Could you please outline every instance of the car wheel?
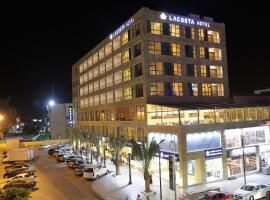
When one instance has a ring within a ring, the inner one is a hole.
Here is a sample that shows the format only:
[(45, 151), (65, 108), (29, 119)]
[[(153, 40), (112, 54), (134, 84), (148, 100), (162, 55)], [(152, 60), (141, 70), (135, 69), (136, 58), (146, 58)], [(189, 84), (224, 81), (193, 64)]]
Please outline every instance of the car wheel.
[(250, 196), (249, 200), (254, 200), (254, 196)]
[(99, 179), (99, 175), (97, 175), (96, 178), (96, 180)]
[(270, 191), (267, 191), (266, 194), (266, 199), (269, 200), (270, 200)]

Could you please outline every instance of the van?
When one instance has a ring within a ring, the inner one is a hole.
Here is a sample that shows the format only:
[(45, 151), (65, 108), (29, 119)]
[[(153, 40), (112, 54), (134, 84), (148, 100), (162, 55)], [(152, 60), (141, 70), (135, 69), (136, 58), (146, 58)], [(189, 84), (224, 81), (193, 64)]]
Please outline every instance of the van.
[(100, 177), (109, 173), (109, 170), (105, 167), (107, 166), (102, 166), (102, 164), (96, 164), (98, 165), (93, 165), (89, 167), (85, 167), (84, 171), (83, 172), (83, 177), (88, 180), (93, 179), (98, 179)]

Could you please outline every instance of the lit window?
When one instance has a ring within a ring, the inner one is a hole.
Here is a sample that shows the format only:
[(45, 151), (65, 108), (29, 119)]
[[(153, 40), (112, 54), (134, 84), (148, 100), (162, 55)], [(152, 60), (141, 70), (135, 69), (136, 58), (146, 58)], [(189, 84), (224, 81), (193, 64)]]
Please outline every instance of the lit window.
[(160, 55), (161, 53), (161, 44), (162, 43), (158, 42), (149, 41), (148, 47), (149, 53), (149, 54), (153, 54)]
[(198, 83), (189, 83), (187, 84), (188, 88), (188, 91), (190, 96), (198, 96)]
[(128, 87), (124, 89), (124, 100), (127, 100), (132, 99), (132, 87)]
[(122, 70), (118, 71), (114, 74), (114, 83), (115, 85), (121, 83), (122, 83)]
[(102, 93), (101, 95), (100, 93), (100, 104), (105, 104), (106, 102), (106, 93)]
[(113, 102), (114, 101), (113, 96), (113, 91), (109, 91), (108, 93), (107, 91), (107, 103)]
[(90, 83), (88, 87), (89, 87), (89, 93), (92, 93), (93, 91), (93, 83)]
[(116, 89), (115, 92), (115, 101), (121, 101), (123, 97), (122, 88), (118, 88), (120, 89)]
[(89, 80), (92, 80), (93, 78), (93, 70), (90, 70), (88, 74)]
[(170, 35), (176, 37), (180, 37), (180, 26), (175, 24), (170, 24)]
[(208, 84), (204, 83), (203, 85), (202, 83), (202, 95), (205, 96), (212, 96), (211, 85), (212, 84)]
[(84, 68), (83, 64), (80, 64), (79, 68), (79, 72), (82, 73), (84, 70), (83, 66)]
[(173, 93), (173, 96), (183, 96), (183, 84), (181, 83), (174, 83), (176, 82), (172, 83), (172, 87), (173, 91), (172, 89)]
[(126, 44), (129, 40), (129, 31), (127, 31), (123, 33), (121, 37), (121, 39), (122, 45)]
[(209, 59), (212, 60), (221, 60), (222, 59), (221, 50), (222, 49), (214, 48), (209, 48)]
[(145, 118), (145, 106), (143, 105), (139, 105), (141, 106), (136, 106), (136, 116), (137, 120), (144, 120)]
[(223, 84), (211, 84), (211, 88), (212, 96), (224, 96)]
[(94, 91), (98, 91), (99, 89), (99, 81), (100, 80), (94, 82)]
[(127, 49), (123, 51), (122, 56), (122, 62), (124, 63), (129, 61), (131, 57), (130, 53), (130, 49)]
[(163, 75), (163, 66), (162, 62), (150, 62), (150, 75)]
[(99, 60), (103, 59), (105, 56), (105, 51), (104, 47), (100, 49), (99, 52)]
[(120, 41), (120, 36), (116, 37), (113, 41), (113, 49), (114, 51), (119, 48), (121, 44)]
[(132, 77), (131, 72), (131, 68), (126, 68), (128, 69), (124, 69), (123, 72), (123, 78), (124, 82), (131, 80)]
[(213, 65), (209, 66), (210, 73), (210, 77), (213, 78), (223, 78), (223, 73), (222, 66), (211, 66)]
[(100, 75), (104, 73), (105, 73), (105, 62), (104, 62), (100, 64), (99, 69)]
[(208, 36), (208, 40), (209, 42), (220, 43), (220, 41), (219, 32), (212, 31), (208, 30), (207, 32)]
[(113, 75), (112, 74), (106, 77), (106, 87), (109, 87), (113, 85)]
[(94, 70), (94, 77), (98, 77), (99, 75), (99, 67), (95, 67)]
[(92, 56), (88, 58), (88, 66), (91, 67), (93, 63), (93, 57)]
[(205, 30), (203, 29), (198, 29), (199, 39), (199, 40), (204, 41), (205, 41)]
[(99, 96), (100, 95), (95, 95), (94, 98), (94, 105), (99, 105), (99, 99), (100, 101)]
[(107, 57), (110, 53), (111, 55), (112, 49), (112, 42), (108, 42), (110, 43), (106, 44), (105, 49), (105, 53)]
[(164, 83), (160, 82), (151, 82), (150, 87), (150, 95), (153, 96), (164, 96)]
[(204, 47), (200, 47), (200, 58), (205, 59), (206, 58), (205, 53), (205, 48)]
[(206, 65), (201, 65), (201, 76), (203, 77), (207, 77), (207, 70)]
[(173, 56), (180, 56), (180, 44), (178, 44), (172, 43), (171, 46), (171, 52)]
[(153, 22), (149, 23), (151, 24), (151, 32), (152, 34), (161, 35), (162, 33), (162, 24), (158, 22)]
[(93, 64), (97, 63), (99, 59), (98, 54), (98, 52), (94, 54), (93, 57)]
[(113, 57), (114, 66), (115, 68), (121, 65), (121, 53), (118, 54)]
[(105, 82), (105, 78), (101, 78), (103, 79), (100, 79), (100, 89), (104, 89), (106, 86)]
[(173, 63), (173, 75), (177, 76), (181, 76), (182, 72), (181, 64), (175, 63)]
[(112, 62), (112, 58), (111, 58), (107, 60), (106, 63), (106, 70), (107, 72), (111, 70), (112, 68), (113, 63)]

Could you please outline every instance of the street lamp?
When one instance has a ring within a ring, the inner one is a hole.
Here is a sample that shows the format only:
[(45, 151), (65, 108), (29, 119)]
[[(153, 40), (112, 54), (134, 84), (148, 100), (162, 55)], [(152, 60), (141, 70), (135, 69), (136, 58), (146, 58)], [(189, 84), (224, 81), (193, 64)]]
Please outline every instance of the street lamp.
[(47, 108), (48, 113), (49, 117), (49, 121), (50, 129), (51, 139), (52, 137), (52, 131), (53, 133), (52, 129), (53, 117), (53, 108), (55, 105), (55, 101), (51, 99), (51, 100), (48, 101)]
[(162, 200), (162, 185), (161, 172), (161, 152), (159, 149), (159, 174), (160, 188), (160, 200)]
[(106, 166), (106, 158), (105, 151), (107, 150), (106, 145), (103, 145), (103, 153), (104, 155), (103, 156), (104, 166)]
[(128, 157), (129, 167), (129, 184), (128, 182), (129, 185), (132, 184), (131, 173), (131, 162), (130, 164), (131, 160), (131, 153), (128, 153)]
[(243, 169), (244, 181), (244, 185), (246, 185), (246, 167), (245, 160), (245, 156), (244, 147), (245, 149), (244, 144), (244, 137), (245, 136), (241, 135), (241, 140), (242, 154)]
[(54, 100), (50, 100), (49, 102), (49, 106), (51, 106), (51, 107), (55, 105), (55, 101)]

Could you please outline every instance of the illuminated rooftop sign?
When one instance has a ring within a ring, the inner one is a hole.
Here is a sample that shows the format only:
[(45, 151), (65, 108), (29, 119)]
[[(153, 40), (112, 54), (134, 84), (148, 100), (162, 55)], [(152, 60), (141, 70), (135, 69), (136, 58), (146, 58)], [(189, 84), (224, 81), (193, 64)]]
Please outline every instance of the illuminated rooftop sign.
[(110, 40), (114, 38), (119, 35), (122, 31), (131, 25), (134, 21), (134, 19), (132, 18), (130, 19), (125, 23), (122, 25), (115, 31), (111, 34), (110, 33), (109, 39), (110, 37)]
[(190, 25), (199, 26), (203, 27), (210, 28), (210, 23), (206, 21), (196, 19), (188, 17), (182, 16), (171, 14), (165, 14), (164, 12), (160, 14), (160, 18), (163, 20), (167, 20), (173, 22), (177, 22), (177, 23)]

